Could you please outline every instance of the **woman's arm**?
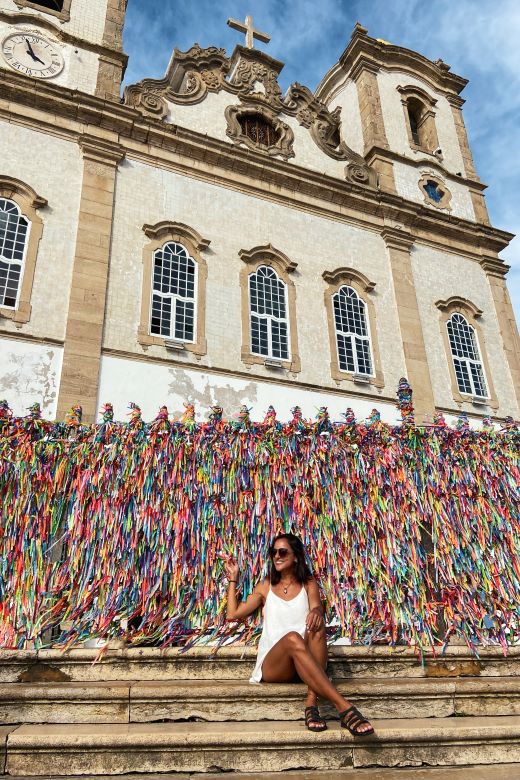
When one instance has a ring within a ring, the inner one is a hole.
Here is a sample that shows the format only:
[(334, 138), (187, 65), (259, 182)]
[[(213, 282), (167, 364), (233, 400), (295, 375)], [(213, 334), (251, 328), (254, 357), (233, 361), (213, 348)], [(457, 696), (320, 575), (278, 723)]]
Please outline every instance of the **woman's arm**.
[(316, 580), (313, 578), (306, 583), (306, 587), (309, 604), (309, 613), (306, 620), (306, 626), (307, 630), (313, 632), (319, 630), (325, 626), (323, 605), (321, 599), (318, 586)]
[(226, 560), (225, 567), (225, 571), (229, 582), (227, 598), (227, 606), (226, 619), (229, 621), (243, 621), (263, 604), (265, 597), (265, 582), (259, 584), (252, 593), (247, 598), (245, 602), (239, 604), (237, 598), (236, 589), (239, 571), (238, 563), (231, 557)]

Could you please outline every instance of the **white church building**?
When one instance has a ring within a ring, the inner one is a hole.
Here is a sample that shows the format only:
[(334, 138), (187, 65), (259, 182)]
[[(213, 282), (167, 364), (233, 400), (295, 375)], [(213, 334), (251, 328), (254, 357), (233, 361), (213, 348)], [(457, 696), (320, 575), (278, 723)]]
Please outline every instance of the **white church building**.
[(0, 0), (0, 394), (18, 415), (38, 401), (45, 417), (62, 419), (72, 405), (81, 404), (86, 423), (94, 420), (104, 402), (112, 402), (117, 417), (124, 420), (130, 400), (140, 404), (145, 419), (153, 418), (163, 403), (176, 415), (187, 401), (195, 403), (199, 420), (217, 403), (230, 418), (243, 403), (260, 420), (271, 403), (284, 420), (297, 403), (308, 418), (324, 405), (335, 419), (350, 406), (360, 419), (378, 407), (384, 420), (394, 421), (396, 385), (404, 375), (413, 387), (417, 421), (427, 421), (436, 410), (452, 418), (464, 410), (476, 424), (484, 417), (520, 417), (520, 342), (506, 283), (507, 266), (498, 256), (513, 236), (489, 224), (483, 185), (474, 168), (462, 115), (464, 80), (441, 60), (433, 62), (415, 52), (371, 38), (359, 23), (338, 62), (325, 74), (315, 93), (296, 82), (283, 95), (277, 80), (283, 64), (255, 47), (255, 39), (267, 40), (246, 19), (246, 41), (230, 54), (216, 47), (175, 51), (163, 80), (147, 79), (120, 91), (127, 58), (121, 47), (127, 0)]

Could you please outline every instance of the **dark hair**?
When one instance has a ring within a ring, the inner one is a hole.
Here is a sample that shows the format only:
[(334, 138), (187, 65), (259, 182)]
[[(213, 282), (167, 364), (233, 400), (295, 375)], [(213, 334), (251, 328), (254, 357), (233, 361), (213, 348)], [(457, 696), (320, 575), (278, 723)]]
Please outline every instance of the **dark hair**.
[(279, 572), (274, 567), (272, 561), (272, 553), (277, 540), (286, 539), (290, 546), (292, 551), (296, 558), (295, 569), (295, 575), (298, 582), (302, 584), (308, 581), (313, 576), (309, 566), (306, 560), (305, 549), (301, 539), (292, 533), (282, 533), (275, 537), (270, 547), (270, 558), (269, 575), (270, 583), (274, 585), (280, 582), (281, 576)]

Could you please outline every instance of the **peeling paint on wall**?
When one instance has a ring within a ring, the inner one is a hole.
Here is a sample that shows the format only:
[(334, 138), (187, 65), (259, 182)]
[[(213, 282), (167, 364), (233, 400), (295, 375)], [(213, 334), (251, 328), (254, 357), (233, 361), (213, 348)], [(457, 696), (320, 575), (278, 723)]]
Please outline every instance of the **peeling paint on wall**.
[(154, 419), (161, 405), (166, 404), (174, 418), (184, 411), (183, 402), (195, 403), (197, 420), (205, 420), (210, 408), (216, 402), (223, 407), (225, 419), (234, 418), (243, 403), (251, 408), (251, 417), (255, 420), (262, 420), (270, 404), (274, 406), (280, 420), (290, 419), (292, 406), (299, 405), (305, 418), (315, 418), (319, 406), (326, 405), (333, 419), (340, 420), (347, 407), (352, 407), (359, 420), (367, 418), (374, 407), (378, 408), (384, 421), (391, 423), (398, 422), (399, 418), (395, 405), (376, 399), (361, 399), (346, 395), (307, 390), (290, 384), (282, 384), (251, 380), (229, 375), (196, 370), (128, 359), (104, 356), (101, 365), (98, 410), (105, 401), (113, 404), (116, 419), (127, 419), (129, 401), (134, 401), (140, 405), (144, 420)]
[[(241, 388), (233, 387), (230, 383), (220, 384), (211, 383), (207, 374), (202, 375), (205, 379), (205, 384), (201, 390), (196, 387), (194, 379), (194, 372), (190, 373), (184, 369), (169, 369), (168, 373), (173, 380), (169, 385), (170, 396), (179, 397), (185, 401), (192, 402), (201, 407), (207, 409), (216, 404), (220, 405), (223, 409), (225, 418), (232, 416), (243, 403), (250, 407), (256, 403), (258, 386), (256, 382), (249, 382)], [(184, 409), (181, 405), (181, 408), (171, 410), (174, 416), (181, 415)]]
[(43, 416), (53, 419), (56, 412), (57, 394), (61, 372), (62, 354), (62, 349), (58, 347), (52, 347), (7, 339), (0, 339), (0, 398), (5, 398), (13, 410), (15, 414), (22, 415), (27, 414), (27, 409), (33, 402), (40, 402)]

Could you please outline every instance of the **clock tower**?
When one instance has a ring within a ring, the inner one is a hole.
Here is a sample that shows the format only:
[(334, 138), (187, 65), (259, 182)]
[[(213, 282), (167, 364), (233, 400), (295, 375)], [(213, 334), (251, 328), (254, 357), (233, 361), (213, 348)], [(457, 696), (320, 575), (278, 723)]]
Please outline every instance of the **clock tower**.
[(14, 71), (43, 82), (47, 82), (94, 95), (110, 100), (119, 100), (120, 88), (127, 58), (122, 49), (122, 34), (127, 0), (0, 0), (0, 68)]

